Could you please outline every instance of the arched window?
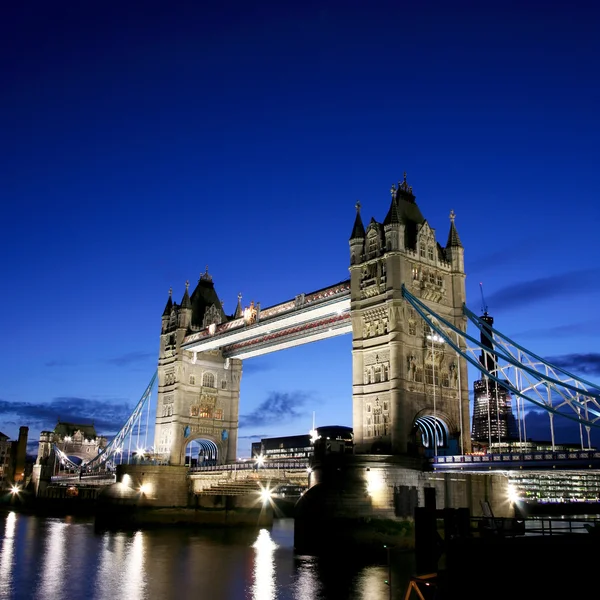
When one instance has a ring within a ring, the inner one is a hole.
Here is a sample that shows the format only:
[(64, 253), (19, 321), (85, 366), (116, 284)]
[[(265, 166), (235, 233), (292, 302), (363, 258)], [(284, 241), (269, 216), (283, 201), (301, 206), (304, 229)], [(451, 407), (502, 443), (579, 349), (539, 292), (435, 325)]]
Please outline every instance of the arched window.
[(214, 388), (215, 386), (215, 375), (209, 372), (205, 372), (203, 375), (202, 385), (203, 387), (207, 387)]
[(189, 378), (189, 384), (191, 385), (195, 385), (196, 382), (195, 375), (190, 375)]

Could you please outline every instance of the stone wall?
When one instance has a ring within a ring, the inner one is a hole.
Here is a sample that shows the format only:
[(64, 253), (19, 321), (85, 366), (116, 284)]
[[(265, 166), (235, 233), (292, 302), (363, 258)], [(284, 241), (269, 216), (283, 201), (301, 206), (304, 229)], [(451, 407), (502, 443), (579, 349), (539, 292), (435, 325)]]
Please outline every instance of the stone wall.
[(151, 507), (187, 507), (189, 503), (189, 484), (187, 476), (188, 468), (183, 466), (165, 466), (142, 465), (117, 465), (117, 482), (122, 483), (137, 491), (143, 490), (140, 499), (140, 505)]

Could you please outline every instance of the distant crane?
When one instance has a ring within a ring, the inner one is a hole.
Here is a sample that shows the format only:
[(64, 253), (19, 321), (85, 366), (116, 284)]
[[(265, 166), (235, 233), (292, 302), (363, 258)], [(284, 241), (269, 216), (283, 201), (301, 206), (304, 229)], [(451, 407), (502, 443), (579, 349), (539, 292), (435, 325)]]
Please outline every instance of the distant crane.
[(483, 284), (484, 283), (480, 282), (480, 288), (482, 303), (482, 311), (485, 317), (486, 316), (488, 315), (488, 309), (487, 305), (485, 301), (483, 290)]

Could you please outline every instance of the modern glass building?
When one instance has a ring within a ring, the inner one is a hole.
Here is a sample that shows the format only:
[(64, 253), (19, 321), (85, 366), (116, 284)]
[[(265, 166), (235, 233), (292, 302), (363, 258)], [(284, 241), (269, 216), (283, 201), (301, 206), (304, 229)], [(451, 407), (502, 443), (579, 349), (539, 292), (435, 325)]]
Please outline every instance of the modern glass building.
[[(518, 441), (518, 432), (517, 423), (512, 410), (512, 396), (507, 388), (484, 374), (481, 379), (474, 381), (474, 401), (471, 438), (473, 443), (480, 447), (484, 446), (491, 450), (493, 445), (516, 441)], [(490, 327), (485, 327), (480, 336), (481, 344), (488, 349), (482, 350), (479, 361), (488, 373), (497, 374), (497, 356), (493, 349), (493, 337), (492, 328), (494, 319), (485, 311), (482, 320)]]

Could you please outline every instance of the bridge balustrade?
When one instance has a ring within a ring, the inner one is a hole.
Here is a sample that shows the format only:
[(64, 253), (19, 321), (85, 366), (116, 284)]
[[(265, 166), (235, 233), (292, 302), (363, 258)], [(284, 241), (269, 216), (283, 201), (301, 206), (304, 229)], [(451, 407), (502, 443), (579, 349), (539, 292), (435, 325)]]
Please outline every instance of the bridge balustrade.
[(433, 464), (479, 463), (484, 462), (501, 462), (524, 461), (546, 461), (550, 460), (554, 461), (558, 460), (563, 461), (589, 459), (600, 459), (600, 451), (580, 451), (576, 452), (547, 452), (525, 453), (496, 454), (476, 455), (457, 455), (439, 456), (430, 458), (429, 462)]
[(293, 461), (285, 462), (281, 461), (265, 462), (264, 464), (260, 465), (254, 461), (249, 462), (245, 462), (219, 465), (213, 465), (197, 467), (193, 467), (189, 469), (189, 473), (206, 472), (231, 471), (244, 470), (262, 470), (267, 469), (290, 470), (306, 470), (309, 466), (309, 461)]

